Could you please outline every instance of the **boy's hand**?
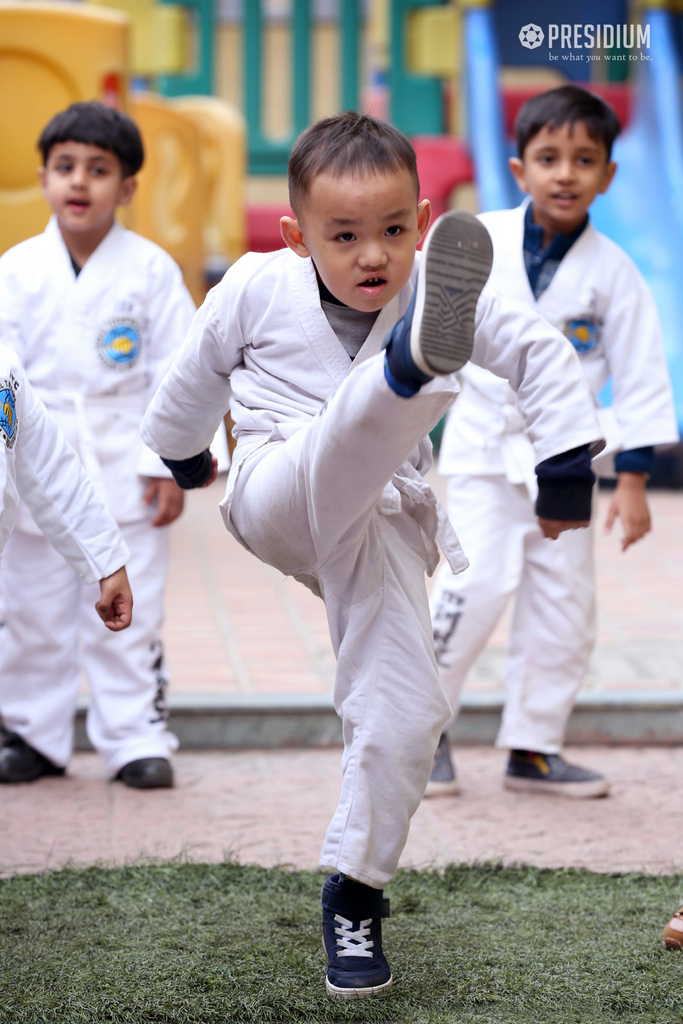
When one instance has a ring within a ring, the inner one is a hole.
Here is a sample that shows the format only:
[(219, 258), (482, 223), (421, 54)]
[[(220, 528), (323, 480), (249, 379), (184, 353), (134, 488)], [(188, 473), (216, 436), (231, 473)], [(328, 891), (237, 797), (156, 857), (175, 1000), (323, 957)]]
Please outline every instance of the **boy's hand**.
[(118, 631), (126, 628), (131, 624), (133, 599), (125, 567), (122, 567), (111, 575), (100, 580), (101, 597), (94, 607), (107, 628), (113, 631)]
[(143, 496), (143, 505), (147, 506), (157, 501), (157, 513), (152, 522), (153, 527), (160, 527), (168, 525), (177, 519), (183, 511), (184, 503), (184, 493), (172, 479), (164, 478), (150, 478)]
[(558, 538), (561, 532), (589, 527), (589, 521), (572, 521), (549, 519), (539, 517), (538, 522), (545, 538), (554, 540)]
[(609, 533), (617, 516), (621, 518), (624, 534), (621, 544), (623, 552), (632, 544), (643, 537), (652, 528), (645, 488), (647, 475), (643, 473), (622, 472), (618, 476), (618, 483), (611, 500), (605, 525), (605, 532)]
[(216, 456), (211, 453), (212, 468), (212, 472), (210, 478), (206, 483), (201, 486), (204, 488), (210, 486), (217, 479), (218, 471), (218, 461)]

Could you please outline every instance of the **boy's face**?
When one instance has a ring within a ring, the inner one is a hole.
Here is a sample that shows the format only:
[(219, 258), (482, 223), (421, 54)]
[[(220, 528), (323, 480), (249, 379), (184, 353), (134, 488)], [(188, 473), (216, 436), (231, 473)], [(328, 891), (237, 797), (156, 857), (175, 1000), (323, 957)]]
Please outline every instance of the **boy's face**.
[(96, 233), (108, 230), (113, 222), (116, 206), (129, 204), (135, 190), (136, 182), (133, 177), (123, 178), (120, 161), (114, 153), (91, 144), (68, 141), (54, 145), (49, 153), (46, 166), (39, 169), (39, 177), (44, 195), (57, 217), (61, 230), (71, 234)]
[(589, 137), (584, 121), (576, 121), (571, 132), (568, 123), (554, 130), (545, 127), (530, 140), (524, 151), (523, 160), (510, 159), (510, 167), (520, 189), (532, 195), (534, 219), (550, 233), (570, 233), (579, 227), (596, 195), (605, 192), (609, 186), (616, 170), (616, 163), (607, 160), (605, 144)]
[(408, 281), (414, 262), (416, 247), (428, 227), (431, 211), (428, 199), (417, 204), (414, 181), (406, 169), (397, 172), (359, 177), (347, 175), (338, 178), (324, 172), (314, 179), (298, 219), (282, 218), (281, 227), (283, 237), (288, 246), (303, 257), (311, 256), (321, 278), (328, 289), (339, 301), (357, 310), (370, 312), (380, 310), (396, 296)]

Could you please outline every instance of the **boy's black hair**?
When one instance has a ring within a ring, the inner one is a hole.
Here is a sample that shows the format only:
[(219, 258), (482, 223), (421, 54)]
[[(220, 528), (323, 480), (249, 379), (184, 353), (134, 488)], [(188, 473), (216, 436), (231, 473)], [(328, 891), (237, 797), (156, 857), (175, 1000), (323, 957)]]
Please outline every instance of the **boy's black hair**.
[(590, 138), (605, 145), (608, 161), (611, 157), (612, 145), (620, 131), (619, 121), (612, 107), (602, 99), (589, 91), (572, 85), (566, 85), (543, 93), (528, 100), (520, 109), (515, 121), (515, 133), (519, 158), (523, 159), (526, 146), (543, 128), (556, 129), (568, 123), (571, 132), (576, 121), (583, 122)]
[(338, 178), (346, 174), (357, 177), (365, 173), (392, 173), (405, 168), (414, 180), (416, 196), (420, 196), (415, 151), (406, 136), (393, 126), (370, 115), (347, 111), (314, 123), (300, 135), (294, 144), (288, 164), (289, 201), (295, 213), (300, 209), (316, 176), (324, 172)]
[(74, 103), (53, 117), (43, 130), (37, 143), (45, 165), (51, 150), (55, 145), (65, 142), (76, 142), (94, 145), (115, 154), (121, 165), (123, 177), (129, 177), (140, 171), (144, 158), (144, 150), (139, 130), (133, 120), (125, 114), (96, 101)]

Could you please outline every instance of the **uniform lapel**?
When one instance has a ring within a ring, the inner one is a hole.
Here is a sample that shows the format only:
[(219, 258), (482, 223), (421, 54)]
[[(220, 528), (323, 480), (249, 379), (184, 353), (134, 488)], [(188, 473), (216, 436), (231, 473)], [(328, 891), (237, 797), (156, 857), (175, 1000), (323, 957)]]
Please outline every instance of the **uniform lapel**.
[(303, 331), (325, 370), (337, 386), (341, 385), (353, 366), (379, 351), (386, 332), (396, 319), (399, 304), (398, 297), (391, 301), (380, 313), (369, 335), (353, 363), (330, 325), (321, 306), (317, 278), (311, 257), (303, 259), (292, 253), (290, 259), (290, 278), (292, 282), (296, 309)]

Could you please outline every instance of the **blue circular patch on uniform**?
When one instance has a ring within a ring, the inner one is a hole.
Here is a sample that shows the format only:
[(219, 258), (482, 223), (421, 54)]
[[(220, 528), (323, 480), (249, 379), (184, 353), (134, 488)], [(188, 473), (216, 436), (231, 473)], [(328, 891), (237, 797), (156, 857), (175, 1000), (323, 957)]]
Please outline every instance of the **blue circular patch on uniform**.
[(9, 387), (5, 386), (0, 389), (0, 429), (8, 447), (12, 447), (15, 439), (17, 426), (16, 417), (16, 401), (14, 393)]
[(140, 352), (141, 342), (140, 334), (136, 324), (131, 321), (117, 321), (107, 323), (100, 333), (98, 341), (98, 350), (105, 363), (111, 367), (123, 368), (131, 366), (136, 360)]
[(584, 354), (592, 350), (596, 347), (598, 339), (597, 329), (595, 324), (589, 320), (585, 319), (577, 319), (570, 321), (567, 325), (566, 334), (579, 354)]

